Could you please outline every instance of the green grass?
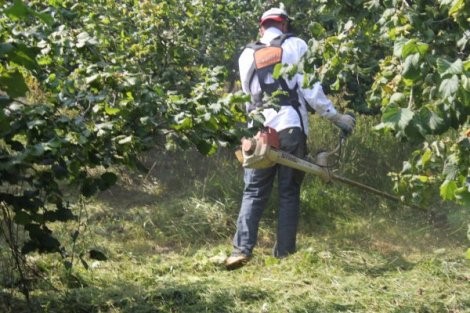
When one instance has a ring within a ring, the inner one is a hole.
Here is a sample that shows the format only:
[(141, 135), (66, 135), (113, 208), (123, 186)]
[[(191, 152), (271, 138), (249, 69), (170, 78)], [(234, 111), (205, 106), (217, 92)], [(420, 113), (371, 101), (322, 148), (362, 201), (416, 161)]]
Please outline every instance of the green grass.
[[(32, 256), (31, 262), (44, 279), (35, 281), (32, 297), (34, 312), (152, 313), (157, 312), (190, 313), (293, 312), (470, 312), (470, 262), (463, 256), (470, 244), (466, 234), (470, 214), (467, 210), (438, 203), (434, 209), (446, 214), (437, 219), (424, 212), (417, 211), (339, 184), (326, 185), (315, 177), (307, 176), (302, 191), (302, 210), (298, 241), (298, 252), (282, 260), (271, 257), (271, 250), (275, 240), (276, 202), (271, 201), (262, 220), (258, 245), (253, 259), (244, 267), (236, 271), (226, 271), (222, 262), (230, 252), (242, 187), (242, 171), (230, 152), (225, 151), (206, 160), (196, 153), (167, 155), (151, 153), (143, 160), (154, 169), (148, 175), (123, 172), (120, 184), (85, 204), (72, 272), (67, 272), (56, 255)], [(367, 133), (372, 120), (359, 120), (358, 129), (345, 148), (341, 174), (391, 193), (391, 185), (385, 176), (388, 170), (399, 167), (401, 161), (397, 156), (410, 147), (398, 145), (393, 139)], [(5, 285), (0, 295), (0, 312), (29, 312), (20, 293)], [(69, 253), (72, 245), (70, 235), (79, 225), (74, 223), (56, 226)], [(87, 270), (80, 262), (78, 254), (91, 248), (100, 249), (109, 259), (105, 261), (92, 260), (85, 254), (82, 259), (89, 265)], [(310, 147), (326, 145), (335, 139), (331, 131), (325, 130)], [(328, 129), (320, 120), (319, 129)]]

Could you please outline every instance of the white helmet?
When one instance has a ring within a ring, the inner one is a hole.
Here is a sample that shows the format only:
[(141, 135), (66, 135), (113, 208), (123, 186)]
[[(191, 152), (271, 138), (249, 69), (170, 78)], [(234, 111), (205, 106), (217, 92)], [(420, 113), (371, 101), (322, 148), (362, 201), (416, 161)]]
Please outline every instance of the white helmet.
[(272, 20), (280, 22), (288, 20), (289, 18), (285, 10), (280, 8), (272, 8), (263, 13), (262, 17), (260, 19), (260, 25), (262, 25), (265, 21), (270, 20)]

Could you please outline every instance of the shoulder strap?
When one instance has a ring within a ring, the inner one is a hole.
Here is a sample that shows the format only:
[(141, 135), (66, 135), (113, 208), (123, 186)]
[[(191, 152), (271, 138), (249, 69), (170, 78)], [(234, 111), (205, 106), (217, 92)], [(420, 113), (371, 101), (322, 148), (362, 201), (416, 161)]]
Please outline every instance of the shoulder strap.
[(280, 35), (272, 40), (271, 39), (270, 45), (273, 46), (280, 47), (285, 40), (293, 36), (293, 34), (291, 33), (284, 33)]
[(283, 55), (282, 43), (288, 38), (294, 35), (291, 33), (284, 33), (271, 40), (269, 45), (263, 43), (259, 41), (248, 44), (247, 47), (254, 50), (254, 59), (255, 69), (249, 81), (250, 86), (255, 75), (257, 76), (262, 90), (270, 94), (279, 89), (279, 87), (290, 93), (290, 98), (295, 98), (294, 93), (296, 94), (297, 85), (294, 90), (290, 90), (285, 82), (282, 78), (270, 83), (265, 83), (265, 79), (267, 75), (273, 72), (275, 65), (282, 62), (282, 53)]
[(263, 43), (259, 41), (255, 42), (253, 42), (246, 45), (246, 48), (250, 48), (256, 51), (262, 48), (266, 47), (266, 44)]

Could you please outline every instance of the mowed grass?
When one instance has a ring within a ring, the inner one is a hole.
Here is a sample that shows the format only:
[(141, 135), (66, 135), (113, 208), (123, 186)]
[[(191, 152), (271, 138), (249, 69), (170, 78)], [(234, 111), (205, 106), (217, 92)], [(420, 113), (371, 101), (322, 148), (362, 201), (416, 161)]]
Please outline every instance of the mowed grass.
[[(419, 211), (366, 193), (361, 190), (337, 184), (325, 184), (315, 177), (307, 176), (302, 189), (302, 210), (297, 253), (280, 260), (270, 256), (275, 239), (276, 217), (275, 193), (264, 214), (254, 258), (244, 267), (235, 271), (226, 271), (222, 263), (230, 252), (242, 187), (242, 171), (229, 150), (207, 159), (195, 153), (150, 154), (143, 160), (153, 171), (140, 175), (123, 171), (119, 185), (86, 203), (81, 224), (56, 225), (69, 252), (71, 248), (70, 234), (78, 228), (81, 234), (76, 244), (73, 269), (68, 273), (56, 256), (33, 256), (35, 266), (45, 279), (37, 281), (31, 298), (37, 312), (124, 312), (128, 313), (173, 312), (189, 313), (212, 312), (280, 312), (470, 312), (470, 261), (465, 259), (465, 252), (470, 245), (467, 232), (470, 215), (469, 210), (437, 202), (432, 208), (438, 215)], [(349, 177), (390, 192), (390, 184), (385, 174), (400, 162), (395, 155), (387, 155), (387, 151), (400, 151), (401, 147), (393, 139), (365, 133), (372, 122), (360, 119), (357, 131), (344, 149), (349, 152), (343, 159), (342, 172)], [(8, 300), (10, 312), (27, 312), (25, 301), (14, 293)], [(82, 256), (88, 270), (77, 255), (92, 248), (102, 251), (108, 258), (104, 261), (92, 260), (87, 253)], [(334, 136), (322, 135), (325, 144), (334, 141)], [(311, 146), (323, 145), (315, 141)]]
[[(262, 224), (260, 244), (257, 248), (255, 256), (247, 266), (237, 271), (226, 271), (222, 262), (230, 252), (230, 238), (234, 229), (233, 222), (217, 239), (205, 237), (204, 231), (196, 232), (194, 238), (170, 233), (180, 221), (168, 219), (168, 235), (158, 232), (157, 221), (151, 228), (144, 225), (144, 219), (135, 216), (136, 208), (130, 208), (127, 216), (121, 220), (124, 230), (118, 229), (105, 220), (95, 221), (97, 225), (103, 224), (102, 232), (95, 232), (91, 241), (110, 258), (106, 261), (90, 261), (90, 269), (86, 270), (79, 264), (75, 265), (72, 277), (60, 272), (50, 276), (54, 284), (62, 289), (59, 293), (46, 288), (38, 290), (37, 296), (46, 312), (437, 312), (468, 312), (470, 307), (470, 263), (463, 258), (466, 245), (463, 226), (451, 225), (435, 227), (424, 221), (418, 222), (419, 216), (403, 210), (380, 213), (357, 213), (339, 217), (332, 215), (334, 227), (311, 229), (304, 222), (300, 233), (297, 253), (281, 261), (270, 256), (274, 237), (274, 226), (269, 221)], [(226, 223), (229, 215), (203, 220), (200, 224), (203, 228), (209, 223)], [(198, 228), (197, 224), (181, 223), (180, 232), (194, 232), (183, 227)], [(59, 264), (52, 265), (48, 266), (60, 268)]]

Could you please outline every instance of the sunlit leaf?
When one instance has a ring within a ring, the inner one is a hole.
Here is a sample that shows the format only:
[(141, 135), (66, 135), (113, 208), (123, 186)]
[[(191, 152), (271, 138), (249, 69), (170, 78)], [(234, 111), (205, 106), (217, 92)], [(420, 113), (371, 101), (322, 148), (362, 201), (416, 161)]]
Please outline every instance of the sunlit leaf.
[(318, 38), (322, 36), (325, 32), (326, 31), (324, 27), (321, 24), (321, 23), (315, 21), (311, 23), (310, 22), (309, 28), (310, 32), (314, 38)]
[(455, 192), (457, 189), (457, 185), (455, 181), (445, 180), (444, 183), (441, 184), (440, 189), (440, 195), (442, 199), (447, 200), (454, 200), (455, 198)]
[(432, 156), (432, 152), (429, 148), (425, 150), (420, 159), (418, 163), (419, 165), (425, 167), (428, 162), (431, 158)]
[(123, 138), (121, 138), (118, 140), (118, 144), (122, 144), (120, 145), (132, 142), (133, 138), (133, 136), (131, 135), (129, 136), (123, 136)]
[(449, 11), (449, 16), (453, 16), (457, 14), (461, 10), (465, 7), (465, 0), (455, 0), (453, 4)]
[(448, 156), (444, 165), (443, 172), (443, 173), (446, 177), (447, 180), (453, 180), (458, 176), (459, 170), (459, 166), (460, 160), (458, 155), (454, 153), (449, 155)]
[(420, 77), (421, 72), (419, 69), (419, 63), (420, 57), (418, 53), (414, 53), (416, 54), (409, 55), (407, 56), (403, 65), (402, 75), (406, 78), (409, 79), (414, 80)]
[(429, 45), (421, 42), (417, 42), (417, 40), (413, 39), (411, 39), (403, 45), (401, 53), (402, 58), (406, 58), (410, 55), (413, 54), (417, 54), (422, 56), (426, 54), (429, 48)]
[(455, 95), (459, 87), (459, 80), (457, 75), (453, 75), (451, 78), (445, 79), (442, 81), (439, 87), (439, 91), (441, 95), (445, 98), (451, 97)]
[(392, 127), (400, 129), (404, 129), (413, 118), (414, 112), (407, 108), (403, 108), (388, 106), (382, 116), (382, 122)]
[(76, 46), (79, 48), (83, 47), (84, 46), (91, 40), (91, 36), (86, 32), (81, 32), (77, 37), (77, 42)]
[(443, 58), (439, 58), (438, 60), (437, 58), (437, 65), (438, 71), (442, 77), (449, 75), (452, 75), (461, 74), (463, 70), (463, 63), (461, 59), (457, 59), (456, 61), (452, 63)]
[(402, 38), (398, 39), (394, 42), (394, 50), (393, 55), (397, 57), (402, 57), (402, 54), (403, 48), (407, 42), (406, 39)]

